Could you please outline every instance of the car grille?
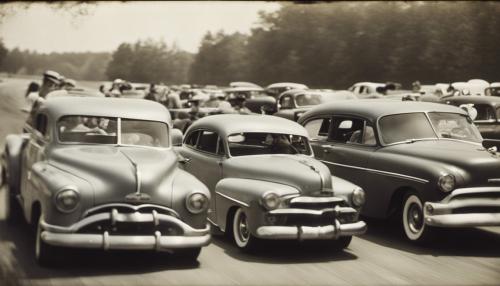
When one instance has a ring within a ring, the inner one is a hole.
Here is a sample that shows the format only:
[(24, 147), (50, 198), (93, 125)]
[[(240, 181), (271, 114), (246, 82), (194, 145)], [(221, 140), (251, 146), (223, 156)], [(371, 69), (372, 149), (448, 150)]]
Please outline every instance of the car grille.
[[(163, 235), (183, 235), (183, 229), (175, 223), (159, 220), (155, 223), (154, 221), (132, 221), (119, 221), (113, 222), (111, 218), (90, 223), (78, 230), (78, 233), (95, 234), (100, 234), (107, 231), (110, 235), (153, 235), (157, 230)], [(109, 214), (114, 213), (120, 215), (124, 214), (131, 215), (136, 213), (141, 214), (161, 214), (179, 218), (176, 212), (166, 207), (153, 205), (141, 205), (115, 204), (110, 204), (108, 205), (99, 206), (88, 211), (84, 214), (83, 218), (90, 218), (104, 213)]]

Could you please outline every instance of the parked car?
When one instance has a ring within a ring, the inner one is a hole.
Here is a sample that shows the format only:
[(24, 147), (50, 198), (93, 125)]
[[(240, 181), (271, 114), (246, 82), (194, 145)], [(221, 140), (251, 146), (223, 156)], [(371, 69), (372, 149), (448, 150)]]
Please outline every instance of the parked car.
[(485, 89), (485, 91), (484, 91), (486, 96), (495, 96), (500, 97), (500, 82), (493, 82), (495, 83), (491, 83), (490, 86)]
[(279, 95), (286, 91), (294, 89), (299, 89), (304, 90), (308, 89), (308, 86), (304, 85), (305, 84), (286, 82), (278, 82), (280, 83), (275, 83), (271, 84), (266, 87), (266, 93), (270, 96), (274, 97), (276, 100), (279, 96)]
[(351, 86), (348, 90), (352, 92), (359, 98), (365, 99), (370, 98), (381, 98), (382, 96), (383, 95), (379, 93), (380, 88), (385, 88), (385, 83), (363, 82), (358, 82)]
[(460, 227), (500, 225), (500, 213), (498, 197), (500, 193), (500, 180), (498, 172), (500, 165), (500, 160), (494, 150), (481, 147), (483, 139), (466, 112), (459, 108), (442, 104), (422, 102), (408, 102), (377, 100), (358, 100), (355, 105), (348, 102), (329, 103), (315, 107), (300, 118), (299, 122), (307, 129), (316, 158), (327, 164), (334, 174), (344, 179), (354, 181), (366, 191), (366, 203), (361, 213), (368, 217), (387, 218), (392, 215), (399, 214), (405, 235), (409, 240), (419, 242), (432, 238), (433, 227)]
[(193, 176), (178, 167), (178, 156), (171, 146), (174, 139), (183, 141), (180, 132), (172, 129), (168, 111), (160, 104), (151, 101), (131, 99), (77, 97), (48, 98), (29, 121), (33, 122), (28, 134), (8, 135), (2, 159), (2, 178), (7, 180), (8, 192), (7, 221), (17, 224), (22, 217), (36, 228), (36, 258), (41, 265), (51, 264), (64, 247), (107, 249), (174, 251), (183, 258), (196, 259), (201, 248), (210, 242), (209, 226), (206, 221), (210, 194), (205, 186)]
[[(448, 104), (460, 107), (469, 112), (469, 114), (478, 128), (483, 138), (494, 139), (500, 139), (500, 97), (492, 96), (455, 96), (442, 99), (442, 102)], [(468, 108), (473, 108), (471, 113)]]
[(303, 127), (292, 121), (268, 115), (215, 115), (197, 120), (187, 131), (182, 146), (177, 149), (184, 158), (184, 168), (203, 182), (209, 188), (212, 198), (209, 213), (209, 220), (213, 225), (232, 237), (238, 247), (244, 250), (251, 250), (260, 239), (287, 239), (308, 240), (312, 239), (329, 240), (329, 245), (341, 249), (348, 246), (353, 236), (365, 232), (366, 224), (358, 219), (358, 212), (364, 202), (364, 193), (361, 188), (345, 180), (332, 176), (327, 166), (314, 159), (307, 135)]
[(282, 117), (290, 120), (297, 121), (300, 116), (313, 107), (320, 104), (333, 101), (358, 99), (351, 91), (339, 91), (325, 92), (314, 90), (291, 90), (281, 94), (278, 100), (278, 104), (274, 110), (278, 110), (273, 114), (276, 116)]

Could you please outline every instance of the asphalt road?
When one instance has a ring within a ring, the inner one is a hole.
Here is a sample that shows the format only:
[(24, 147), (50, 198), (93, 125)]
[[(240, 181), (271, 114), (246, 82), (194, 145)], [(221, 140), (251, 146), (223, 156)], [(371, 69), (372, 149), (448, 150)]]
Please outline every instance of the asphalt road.
[[(4, 216), (5, 187), (0, 192), (0, 285), (15, 285), (17, 281), (25, 285), (311, 285), (340, 284), (365, 285), (480, 285), (500, 285), (500, 228), (472, 229), (461, 229), (443, 232), (439, 239), (428, 247), (415, 246), (402, 239), (396, 226), (381, 221), (368, 221), (369, 229), (367, 234), (354, 238), (349, 248), (339, 253), (326, 251), (320, 246), (314, 243), (277, 242), (266, 244), (258, 254), (242, 254), (223, 237), (215, 236), (211, 245), (203, 249), (197, 264), (180, 264), (166, 256), (144, 253), (85, 251), (68, 251), (64, 265), (54, 269), (41, 268), (34, 262), (34, 238), (27, 225), (7, 226), (3, 220)], [(26, 80), (4, 79), (0, 86), (0, 145), (3, 149), (5, 134), (20, 131), (25, 115), (18, 109), (24, 104), (23, 93), (28, 84)]]

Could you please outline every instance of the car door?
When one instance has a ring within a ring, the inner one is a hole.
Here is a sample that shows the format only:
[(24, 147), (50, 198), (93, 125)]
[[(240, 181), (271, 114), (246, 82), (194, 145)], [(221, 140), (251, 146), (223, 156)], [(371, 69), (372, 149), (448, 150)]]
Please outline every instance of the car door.
[(33, 175), (33, 165), (40, 161), (45, 160), (45, 148), (49, 141), (48, 122), (48, 118), (46, 114), (42, 113), (38, 113), (33, 121), (34, 125), (31, 130), (30, 137), (23, 151), (21, 169), (21, 187), (20, 189), (21, 195), (25, 209), (31, 206), (34, 196), (34, 192), (40, 191), (36, 181)]
[(498, 123), (495, 110), (492, 106), (485, 104), (474, 104), (474, 108), (475, 108), (477, 112), (477, 116), (474, 121), (474, 123), (478, 128), (483, 138), (488, 139), (500, 139), (500, 135), (497, 131), (497, 127)]
[(216, 216), (215, 193), (215, 186), (222, 177), (222, 161), (225, 155), (222, 146), (221, 140), (216, 132), (209, 130), (197, 130), (186, 135), (186, 140), (182, 149), (181, 153), (187, 163), (185, 163), (185, 170), (197, 177), (202, 182), (207, 186), (210, 191), (212, 199), (210, 205), (209, 218), (215, 221)]
[(331, 124), (331, 116), (321, 116), (319, 117), (315, 117), (310, 119), (304, 123), (304, 127), (308, 133), (310, 143), (314, 153), (315, 157), (320, 160), (325, 160), (325, 152), (324, 146), (326, 146), (329, 132)]

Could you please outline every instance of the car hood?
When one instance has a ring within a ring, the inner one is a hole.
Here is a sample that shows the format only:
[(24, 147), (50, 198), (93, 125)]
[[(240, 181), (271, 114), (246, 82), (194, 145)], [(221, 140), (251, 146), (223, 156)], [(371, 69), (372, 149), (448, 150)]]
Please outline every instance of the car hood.
[[(177, 167), (177, 156), (173, 150), (138, 147), (110, 146), (76, 146), (55, 149), (51, 152), (50, 163), (56, 167), (88, 181), (93, 186), (94, 205), (109, 203), (154, 203), (167, 206), (171, 206), (173, 174)], [(137, 191), (146, 195), (141, 200), (133, 197)]]
[(500, 157), (485, 150), (481, 145), (470, 142), (450, 140), (433, 140), (431, 141), (418, 141), (413, 143), (392, 145), (379, 150), (379, 152), (386, 152), (394, 154), (399, 154), (433, 161), (442, 163), (459, 168), (465, 171), (469, 176), (473, 176), (475, 181), (480, 178), (488, 179), (489, 178), (500, 178), (498, 171), (500, 168)]
[(304, 195), (311, 194), (327, 189), (331, 189), (332, 183), (331, 178), (331, 174), (327, 166), (311, 157), (300, 155), (256, 155), (250, 156), (233, 157), (224, 161), (223, 166), (224, 177), (252, 179), (263, 181), (267, 181), (291, 186), (297, 189)]

